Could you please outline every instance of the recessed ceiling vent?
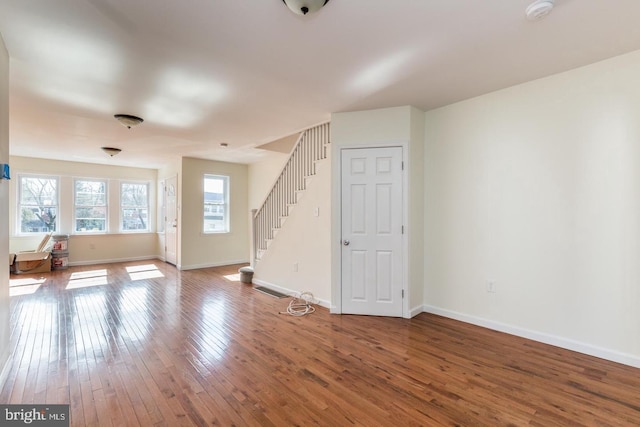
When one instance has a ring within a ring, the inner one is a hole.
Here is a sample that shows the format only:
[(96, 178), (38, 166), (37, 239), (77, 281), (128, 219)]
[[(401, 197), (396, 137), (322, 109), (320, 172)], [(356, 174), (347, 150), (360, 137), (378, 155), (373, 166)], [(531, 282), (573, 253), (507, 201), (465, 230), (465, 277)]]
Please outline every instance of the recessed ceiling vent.
[(527, 7), (526, 12), (527, 19), (531, 21), (536, 21), (541, 19), (548, 15), (552, 10), (554, 6), (554, 0), (536, 0)]

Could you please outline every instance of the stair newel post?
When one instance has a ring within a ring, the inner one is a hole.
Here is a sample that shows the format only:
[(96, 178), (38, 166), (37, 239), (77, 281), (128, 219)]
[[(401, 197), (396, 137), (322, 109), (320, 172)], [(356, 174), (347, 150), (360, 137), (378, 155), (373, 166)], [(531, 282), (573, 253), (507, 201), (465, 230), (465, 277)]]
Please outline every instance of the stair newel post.
[(251, 267), (255, 268), (256, 264), (257, 252), (257, 241), (258, 239), (256, 235), (257, 230), (256, 223), (256, 219), (257, 209), (251, 209), (250, 214), (250, 224), (251, 230), (250, 228), (251, 241), (250, 243), (251, 257), (250, 261)]

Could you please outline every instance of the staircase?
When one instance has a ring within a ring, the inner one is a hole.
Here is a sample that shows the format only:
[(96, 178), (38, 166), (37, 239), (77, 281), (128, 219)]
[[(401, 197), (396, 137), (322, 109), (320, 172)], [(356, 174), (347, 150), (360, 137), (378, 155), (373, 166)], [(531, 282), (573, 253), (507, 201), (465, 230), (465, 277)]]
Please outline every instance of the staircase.
[(252, 221), (253, 265), (261, 259), (276, 235), (302, 196), (310, 180), (316, 173), (317, 163), (327, 157), (329, 141), (329, 122), (303, 131), (302, 132), (283, 169), (260, 208), (252, 212)]

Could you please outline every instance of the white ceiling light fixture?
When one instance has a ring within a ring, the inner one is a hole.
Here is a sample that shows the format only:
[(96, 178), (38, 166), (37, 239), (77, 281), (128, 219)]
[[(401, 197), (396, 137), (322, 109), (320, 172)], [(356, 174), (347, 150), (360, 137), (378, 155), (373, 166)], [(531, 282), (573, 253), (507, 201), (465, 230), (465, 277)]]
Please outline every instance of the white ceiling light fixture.
[(528, 20), (533, 21), (539, 20), (547, 16), (552, 10), (554, 6), (554, 0), (536, 0), (528, 6), (525, 12)]
[(144, 121), (142, 118), (136, 116), (125, 114), (115, 114), (114, 117), (117, 120), (124, 126), (130, 129), (140, 124)]
[(112, 157), (120, 153), (122, 150), (118, 148), (112, 147), (108, 147), (104, 146), (106, 147), (101, 147), (102, 150), (111, 157)]
[(317, 11), (327, 4), (329, 0), (282, 0), (287, 6), (290, 10), (299, 15), (306, 15)]

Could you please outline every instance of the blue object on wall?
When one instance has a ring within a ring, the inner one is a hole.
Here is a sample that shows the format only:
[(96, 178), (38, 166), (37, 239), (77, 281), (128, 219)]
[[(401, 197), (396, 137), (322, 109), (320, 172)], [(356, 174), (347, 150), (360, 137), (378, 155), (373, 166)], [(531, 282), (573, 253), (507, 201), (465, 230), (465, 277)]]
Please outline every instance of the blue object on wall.
[(9, 164), (1, 164), (2, 174), (2, 179), (9, 180), (10, 178), (10, 168)]

